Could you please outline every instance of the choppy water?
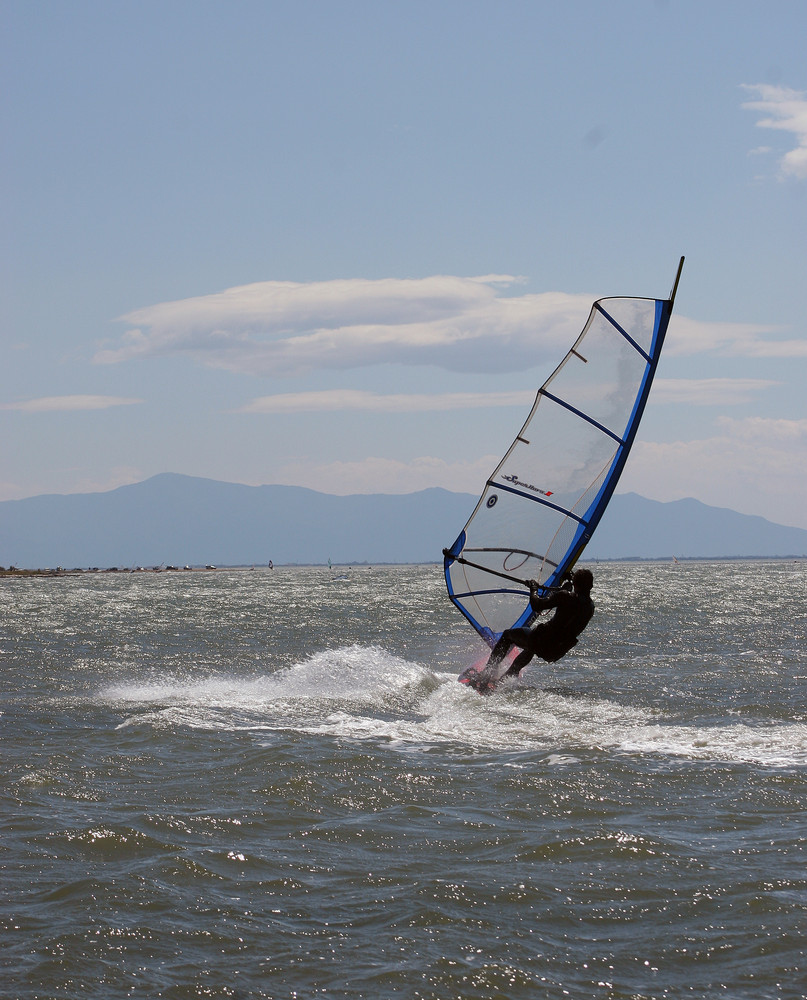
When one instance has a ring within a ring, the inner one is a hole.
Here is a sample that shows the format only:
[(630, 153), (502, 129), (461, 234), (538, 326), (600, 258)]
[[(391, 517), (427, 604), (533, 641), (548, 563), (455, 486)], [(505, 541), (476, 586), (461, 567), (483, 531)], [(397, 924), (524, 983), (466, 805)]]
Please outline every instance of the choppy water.
[(2, 799), (0, 805), (0, 996), (12, 998), (423, 998), (802, 998), (807, 978), (807, 562), (595, 565), (597, 615), (577, 650), (560, 664), (533, 667), (490, 699), (480, 697), (454, 680), (483, 647), (446, 599), (438, 567), (357, 568), (337, 582), (322, 568), (0, 581)]

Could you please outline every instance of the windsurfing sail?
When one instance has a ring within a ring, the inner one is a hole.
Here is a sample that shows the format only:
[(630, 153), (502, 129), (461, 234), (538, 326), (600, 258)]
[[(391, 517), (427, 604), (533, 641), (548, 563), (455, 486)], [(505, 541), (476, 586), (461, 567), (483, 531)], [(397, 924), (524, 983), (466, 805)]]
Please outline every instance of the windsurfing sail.
[(528, 581), (535, 580), (545, 592), (560, 585), (586, 547), (613, 493), (638, 430), (662, 348), (684, 262), (682, 256), (669, 299), (610, 297), (597, 300), (578, 339), (539, 391), (525, 423), (490, 478), (467, 524), (451, 547), (444, 550), (444, 570), (449, 597), (488, 644), (493, 645), (504, 629), (525, 625), (534, 614), (529, 603)]

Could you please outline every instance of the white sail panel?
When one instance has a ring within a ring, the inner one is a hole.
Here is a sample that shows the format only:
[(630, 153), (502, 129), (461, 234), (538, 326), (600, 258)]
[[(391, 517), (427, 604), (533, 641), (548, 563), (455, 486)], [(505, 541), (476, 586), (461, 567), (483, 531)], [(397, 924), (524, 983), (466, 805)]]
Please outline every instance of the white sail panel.
[(578, 340), (540, 390), (523, 427), (490, 479), (466, 526), (450, 549), (445, 550), (445, 574), (450, 597), (486, 640), (493, 643), (505, 628), (524, 623), (531, 616), (526, 581), (535, 580), (547, 588), (557, 584), (579, 557), (614, 490), (638, 426), (656, 366), (672, 308), (673, 296), (668, 300), (633, 298), (598, 299)]

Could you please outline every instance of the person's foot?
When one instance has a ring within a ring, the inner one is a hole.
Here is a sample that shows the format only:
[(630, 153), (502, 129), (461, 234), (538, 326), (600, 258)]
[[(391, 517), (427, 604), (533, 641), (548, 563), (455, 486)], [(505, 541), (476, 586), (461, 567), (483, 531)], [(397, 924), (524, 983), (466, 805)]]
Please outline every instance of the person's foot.
[(463, 682), (467, 684), (479, 693), (483, 695), (488, 695), (492, 694), (495, 688), (495, 681), (491, 680), (488, 673), (482, 672), (465, 678)]

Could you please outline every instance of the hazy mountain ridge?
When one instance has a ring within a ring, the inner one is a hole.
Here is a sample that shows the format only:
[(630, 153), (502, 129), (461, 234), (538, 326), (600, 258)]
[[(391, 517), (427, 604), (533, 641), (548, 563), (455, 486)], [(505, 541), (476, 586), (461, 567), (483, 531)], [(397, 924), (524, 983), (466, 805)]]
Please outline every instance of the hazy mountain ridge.
[[(439, 562), (442, 548), (452, 543), (475, 506), (476, 497), (433, 488), (410, 494), (334, 496), (295, 486), (248, 486), (167, 473), (104, 493), (42, 496), (0, 503), (0, 566), (63, 567), (208, 564), (233, 565), (301, 563)], [(653, 558), (723, 558), (800, 556), (807, 553), (807, 530), (774, 524), (762, 518), (711, 507), (692, 499), (662, 503), (631, 494), (615, 495), (586, 553), (586, 559)]]

